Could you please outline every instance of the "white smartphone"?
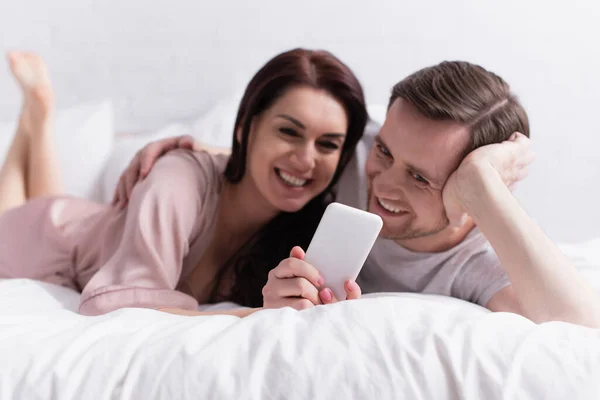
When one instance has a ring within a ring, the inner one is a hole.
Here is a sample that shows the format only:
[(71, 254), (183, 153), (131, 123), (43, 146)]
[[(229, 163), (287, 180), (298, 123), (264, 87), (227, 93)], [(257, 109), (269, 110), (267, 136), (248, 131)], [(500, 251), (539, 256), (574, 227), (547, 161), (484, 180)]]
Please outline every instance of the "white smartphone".
[(304, 260), (318, 269), (324, 280), (324, 287), (328, 287), (339, 301), (347, 298), (344, 286), (345, 281), (356, 279), (383, 225), (382, 219), (377, 215), (355, 208), (334, 202), (327, 207), (306, 252)]

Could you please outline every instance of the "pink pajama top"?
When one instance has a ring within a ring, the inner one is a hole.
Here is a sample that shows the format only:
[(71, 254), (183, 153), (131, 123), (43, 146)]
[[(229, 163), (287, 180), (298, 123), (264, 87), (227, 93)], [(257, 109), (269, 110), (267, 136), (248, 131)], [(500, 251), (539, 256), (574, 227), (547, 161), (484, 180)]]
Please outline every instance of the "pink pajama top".
[(125, 307), (174, 307), (197, 310), (198, 300), (176, 289), (200, 261), (212, 238), (227, 156), (179, 150), (170, 152), (159, 159), (148, 176), (134, 188), (127, 208), (120, 210), (112, 206), (64, 196), (33, 199), (24, 205), (5, 212), (0, 218), (0, 278), (30, 278), (58, 284), (82, 291), (80, 313), (87, 315), (97, 315)]

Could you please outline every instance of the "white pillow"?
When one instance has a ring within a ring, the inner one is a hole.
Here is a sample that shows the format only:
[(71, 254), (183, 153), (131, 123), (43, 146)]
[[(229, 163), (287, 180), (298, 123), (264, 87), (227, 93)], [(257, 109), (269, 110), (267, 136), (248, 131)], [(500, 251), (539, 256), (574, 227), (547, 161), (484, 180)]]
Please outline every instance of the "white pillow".
[[(102, 201), (109, 204), (112, 200), (117, 183), (122, 173), (129, 164), (135, 155), (137, 151), (150, 142), (159, 139), (159, 137), (152, 135), (134, 136), (117, 138), (111, 153), (108, 158), (101, 179), (101, 185)], [(181, 133), (177, 133), (172, 136), (179, 136)]]
[(240, 91), (216, 103), (201, 117), (192, 122), (190, 134), (198, 141), (209, 146), (227, 148), (231, 147), (233, 138), (233, 131), (239, 105), (244, 92)]
[(178, 122), (167, 125), (155, 131), (128, 135), (117, 138), (102, 175), (101, 182), (103, 202), (111, 202), (119, 178), (124, 170), (135, 155), (137, 151), (144, 147), (147, 143), (164, 138), (189, 134), (202, 144), (210, 146), (227, 148), (231, 146), (234, 125), (238, 106), (244, 91), (240, 91), (217, 102), (202, 116), (190, 122)]
[(387, 106), (384, 104), (375, 103), (367, 106), (368, 113), (370, 118), (381, 126), (384, 122), (386, 117), (387, 111)]
[[(104, 198), (99, 180), (105, 163), (111, 151), (114, 138), (114, 115), (111, 102), (107, 101), (87, 104), (58, 111), (56, 116), (55, 137), (66, 194), (98, 201)], [(13, 138), (17, 124), (16, 120), (10, 122), (0, 123), (0, 158), (4, 160)]]

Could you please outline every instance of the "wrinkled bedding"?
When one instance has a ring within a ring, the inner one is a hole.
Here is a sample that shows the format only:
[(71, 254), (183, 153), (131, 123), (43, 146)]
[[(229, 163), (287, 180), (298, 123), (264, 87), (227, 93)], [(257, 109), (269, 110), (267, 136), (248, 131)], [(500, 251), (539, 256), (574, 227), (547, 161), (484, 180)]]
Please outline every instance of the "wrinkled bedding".
[(379, 399), (405, 398), (416, 399), (592, 399), (600, 395), (600, 331), (559, 322), (537, 325), (522, 317), (507, 313), (491, 313), (481, 307), (455, 299), (418, 294), (383, 294), (297, 312), (291, 309), (265, 310), (244, 319), (229, 316), (185, 317), (144, 309), (123, 309), (100, 317), (85, 317), (77, 314), (78, 293), (53, 285), (27, 280), (0, 280), (0, 398), (5, 399), (300, 399), (308, 398)]

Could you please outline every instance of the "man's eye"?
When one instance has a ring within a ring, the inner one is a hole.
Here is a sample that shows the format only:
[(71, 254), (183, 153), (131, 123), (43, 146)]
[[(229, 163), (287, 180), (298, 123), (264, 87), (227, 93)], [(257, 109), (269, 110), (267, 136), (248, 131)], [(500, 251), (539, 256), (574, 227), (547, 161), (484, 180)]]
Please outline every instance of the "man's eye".
[(387, 157), (391, 156), (391, 155), (387, 149), (383, 146), (381, 144), (377, 144), (377, 148), (380, 153)]
[(419, 174), (414, 173), (412, 176), (413, 176), (413, 178), (419, 182), (426, 184), (430, 183), (429, 182)]

